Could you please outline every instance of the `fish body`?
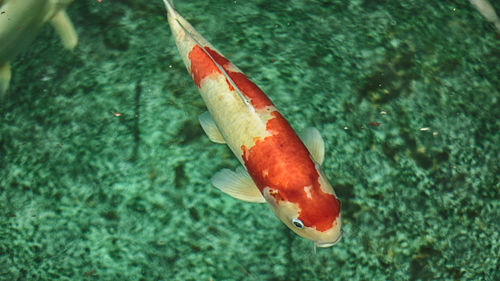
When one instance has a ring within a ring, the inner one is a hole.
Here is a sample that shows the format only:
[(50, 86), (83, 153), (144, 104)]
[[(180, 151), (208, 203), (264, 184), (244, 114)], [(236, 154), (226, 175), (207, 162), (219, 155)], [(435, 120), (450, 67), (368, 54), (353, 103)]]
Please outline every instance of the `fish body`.
[(268, 203), (274, 213), (282, 222), (299, 235), (315, 242), (316, 247), (329, 247), (341, 239), (341, 226), (340, 203), (319, 165), (323, 162), (324, 145), (318, 130), (311, 128), (306, 130), (301, 140), (268, 97), (233, 64), (195, 30), (185, 19), (176, 12), (169, 1), (164, 0), (168, 14), (168, 21), (180, 54), (209, 111), (200, 116), (201, 125), (211, 140), (220, 143), (226, 143), (243, 166), (235, 171), (224, 169), (212, 177), (212, 183), (222, 191), (238, 199), (251, 202)]

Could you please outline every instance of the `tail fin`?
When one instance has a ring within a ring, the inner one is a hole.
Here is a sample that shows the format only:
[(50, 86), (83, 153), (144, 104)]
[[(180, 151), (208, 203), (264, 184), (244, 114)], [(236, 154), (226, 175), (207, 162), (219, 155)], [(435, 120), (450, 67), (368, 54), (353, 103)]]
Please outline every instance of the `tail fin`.
[(174, 6), (172, 0), (163, 0), (163, 1), (165, 4), (167, 10), (170, 15), (175, 17), (175, 11)]

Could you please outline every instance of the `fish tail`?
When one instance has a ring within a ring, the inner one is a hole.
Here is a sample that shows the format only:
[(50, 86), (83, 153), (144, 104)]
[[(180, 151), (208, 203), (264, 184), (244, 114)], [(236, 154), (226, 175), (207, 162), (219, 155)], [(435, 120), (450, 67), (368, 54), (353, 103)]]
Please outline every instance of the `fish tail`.
[(165, 4), (167, 10), (170, 15), (175, 16), (176, 13), (175, 12), (173, 1), (174, 0), (163, 0), (163, 1)]

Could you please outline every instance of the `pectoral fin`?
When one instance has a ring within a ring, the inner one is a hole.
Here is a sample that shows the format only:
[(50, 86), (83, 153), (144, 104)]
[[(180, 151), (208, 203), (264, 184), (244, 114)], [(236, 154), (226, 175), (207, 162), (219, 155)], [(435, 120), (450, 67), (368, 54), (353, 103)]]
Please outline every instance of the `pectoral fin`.
[(2, 97), (7, 90), (8, 88), (11, 77), (10, 63), (8, 62), (0, 66), (0, 98)]
[(208, 111), (198, 116), (200, 124), (207, 135), (212, 142), (224, 144), (226, 142), (225, 141), (219, 130), (216, 125), (215, 122), (209, 112)]
[(64, 47), (71, 50), (75, 47), (78, 41), (78, 37), (70, 20), (68, 16), (64, 10), (61, 10), (54, 15), (50, 20), (51, 25), (52, 25), (60, 37)]
[(324, 142), (319, 132), (316, 128), (312, 127), (308, 127), (299, 133), (299, 136), (304, 144), (307, 148), (313, 159), (315, 161), (321, 165), (324, 160)]
[(247, 172), (241, 166), (234, 171), (227, 169), (223, 169), (214, 175), (211, 180), (213, 185), (225, 193), (237, 199), (249, 202), (262, 203), (266, 202), (264, 198), (255, 184)]

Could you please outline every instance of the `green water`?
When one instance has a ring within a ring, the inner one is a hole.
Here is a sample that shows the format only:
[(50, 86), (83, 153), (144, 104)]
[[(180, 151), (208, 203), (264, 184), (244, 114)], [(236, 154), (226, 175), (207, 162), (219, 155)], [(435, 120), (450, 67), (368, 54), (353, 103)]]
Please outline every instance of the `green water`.
[(87, 1), (74, 2), (67, 10), (79, 36), (78, 46), (71, 52), (63, 49), (53, 29), (46, 25), (30, 48), (12, 60), (12, 82), (0, 106), (0, 280), (417, 280), (500, 280), (500, 36), (467, 1), (298, 1), (176, 1), (176, 8), (197, 30), (264, 90), (296, 130), (316, 126), (326, 142), (324, 169), (342, 202), (344, 237), (335, 247), (313, 251), (312, 243), (295, 235), (277, 220), (266, 205), (240, 202), (220, 192), (210, 184), (210, 177), (222, 168), (235, 168), (239, 164), (227, 147), (209, 142), (196, 119), (206, 109), (182, 63), (169, 30), (162, 1)]

